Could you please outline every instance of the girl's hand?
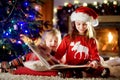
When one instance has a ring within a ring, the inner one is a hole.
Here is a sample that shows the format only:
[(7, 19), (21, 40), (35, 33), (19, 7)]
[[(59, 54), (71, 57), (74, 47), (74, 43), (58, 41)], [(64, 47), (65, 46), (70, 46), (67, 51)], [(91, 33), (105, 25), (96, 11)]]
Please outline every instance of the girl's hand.
[(89, 66), (96, 69), (99, 65), (98, 66), (98, 62), (94, 60), (94, 61), (89, 62), (88, 66)]

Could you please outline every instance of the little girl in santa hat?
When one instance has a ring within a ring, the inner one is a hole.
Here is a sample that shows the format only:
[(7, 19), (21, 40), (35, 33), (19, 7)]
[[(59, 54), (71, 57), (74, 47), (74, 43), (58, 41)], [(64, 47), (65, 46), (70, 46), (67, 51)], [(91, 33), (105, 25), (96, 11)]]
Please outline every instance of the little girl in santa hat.
[[(56, 52), (55, 56), (57, 59), (61, 59), (65, 53), (66, 55), (66, 61), (65, 63), (69, 65), (80, 65), (89, 64), (87, 65), (91, 67), (88, 69), (76, 69), (76, 74), (78, 74), (82, 71), (84, 71), (93, 75), (90, 76), (95, 77), (108, 77), (110, 73), (109, 74), (109, 69), (103, 68), (105, 67), (100, 66), (100, 62), (99, 53), (97, 47), (97, 45), (95, 37), (95, 33), (94, 26), (97, 26), (98, 24), (98, 16), (96, 12), (92, 9), (87, 7), (82, 7), (82, 6), (78, 8), (71, 14), (70, 19), (71, 17), (71, 25), (69, 34), (64, 37), (61, 43)], [(79, 76), (76, 77), (80, 77), (81, 73)], [(104, 72), (105, 70), (105, 74)]]

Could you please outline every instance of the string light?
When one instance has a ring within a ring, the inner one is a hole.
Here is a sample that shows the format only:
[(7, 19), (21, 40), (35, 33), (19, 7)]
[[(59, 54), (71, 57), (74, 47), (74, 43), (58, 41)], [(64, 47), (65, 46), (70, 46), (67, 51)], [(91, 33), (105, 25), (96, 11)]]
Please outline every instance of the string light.
[(22, 43), (19, 39), (17, 42), (18, 44), (22, 44)]
[(108, 2), (108, 0), (104, 0), (104, 4), (107, 4)]
[[(74, 4), (71, 4), (71, 3), (68, 4), (67, 2), (64, 3), (64, 6), (69, 7), (67, 11), (68, 13), (71, 13), (72, 11), (75, 11), (72, 9), (74, 7), (75, 10), (77, 7), (79, 7), (79, 6), (87, 6), (90, 7), (96, 10), (95, 11), (100, 11), (98, 12), (99, 15), (109, 15), (112, 14), (112, 15), (119, 15), (119, 5), (118, 5), (118, 1), (115, 0), (112, 2), (113, 1), (103, 0), (103, 3), (100, 3), (98, 4), (98, 2), (97, 1), (94, 1), (91, 6), (91, 3), (86, 3), (85, 1), (84, 3), (81, 4), (81, 3), (78, 2), (78, 0), (74, 0)], [(62, 8), (64, 9), (63, 6), (61, 7), (60, 8), (58, 7), (58, 9), (57, 10), (60, 10), (61, 9), (62, 10)], [(113, 12), (111, 11), (112, 6), (114, 9)], [(69, 4), (72, 5), (73, 7), (69, 7)], [(75, 3), (79, 3), (79, 4), (75, 4)], [(112, 5), (111, 3), (113, 3)], [(118, 6), (116, 6), (117, 4)], [(107, 5), (106, 5), (107, 4)], [(66, 5), (67, 5), (67, 6)], [(108, 6), (108, 7), (107, 7)], [(71, 8), (71, 9), (70, 9)]]
[(6, 33), (6, 36), (10, 35), (8, 34), (10, 33)]
[(55, 7), (54, 9), (54, 13), (56, 13), (57, 12), (57, 8)]
[(9, 33), (10, 32), (13, 30), (9, 29)]
[(34, 5), (36, 6), (34, 7), (36, 11), (39, 11), (40, 7), (38, 5)]
[(93, 3), (94, 6), (97, 6), (97, 2), (95, 0)]
[(56, 18), (53, 18), (52, 21), (55, 26), (56, 23)]
[(27, 7), (28, 7), (29, 3), (26, 1), (25, 3), (24, 1), (24, 6)]
[(78, 4), (80, 2), (78, 0), (74, 0), (74, 4)]
[(4, 44), (2, 48), (5, 49), (5, 48)]
[(87, 3), (83, 3), (83, 6), (87, 6), (88, 4)]
[(18, 28), (16, 24), (13, 25), (14, 29), (14, 30), (18, 30)]
[(113, 5), (117, 5), (117, 1), (113, 1)]
[(28, 30), (25, 30), (25, 33), (28, 33)]
[(68, 4), (68, 2), (66, 2), (65, 1), (64, 6), (67, 6)]

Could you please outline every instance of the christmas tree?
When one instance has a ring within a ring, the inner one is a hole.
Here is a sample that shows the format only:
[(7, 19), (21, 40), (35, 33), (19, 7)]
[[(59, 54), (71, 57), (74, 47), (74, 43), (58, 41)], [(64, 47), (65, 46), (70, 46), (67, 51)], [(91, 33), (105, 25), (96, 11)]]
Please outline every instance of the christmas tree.
[(42, 16), (41, 12), (39, 10), (42, 5), (44, 5), (45, 0), (0, 0), (0, 62), (3, 61), (9, 61), (15, 58), (23, 55), (29, 52), (29, 48), (27, 46), (20, 38), (20, 34), (23, 34), (27, 36), (32, 39), (34, 39), (39, 36), (40, 36), (40, 31), (42, 31), (43, 27), (43, 26), (47, 27), (46, 24), (47, 26), (46, 22), (40, 19)]

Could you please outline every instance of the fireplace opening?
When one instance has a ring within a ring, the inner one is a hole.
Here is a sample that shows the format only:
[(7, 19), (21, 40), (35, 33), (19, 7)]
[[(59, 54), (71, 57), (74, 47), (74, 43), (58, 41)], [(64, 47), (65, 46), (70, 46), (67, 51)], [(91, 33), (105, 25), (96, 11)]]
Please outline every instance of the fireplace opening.
[[(106, 25), (102, 26), (104, 25), (100, 26), (95, 29), (96, 31), (97, 36), (96, 37), (98, 42), (98, 46), (99, 52), (101, 56), (105, 56), (112, 57), (119, 56), (119, 28), (115, 26), (104, 26)], [(113, 23), (112, 25), (114, 25)]]

